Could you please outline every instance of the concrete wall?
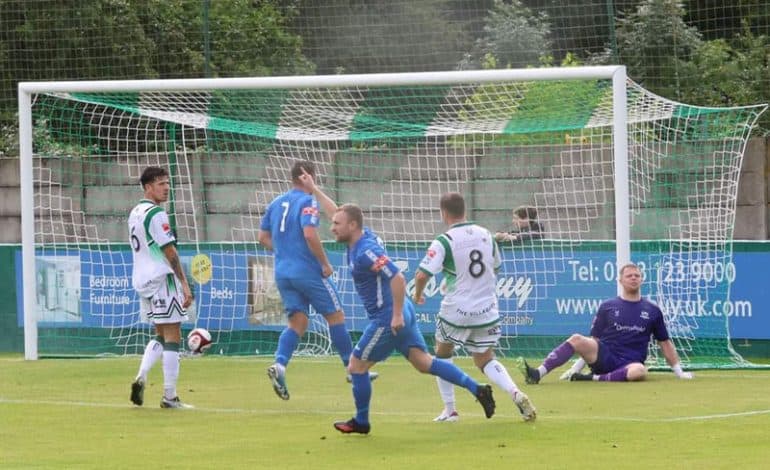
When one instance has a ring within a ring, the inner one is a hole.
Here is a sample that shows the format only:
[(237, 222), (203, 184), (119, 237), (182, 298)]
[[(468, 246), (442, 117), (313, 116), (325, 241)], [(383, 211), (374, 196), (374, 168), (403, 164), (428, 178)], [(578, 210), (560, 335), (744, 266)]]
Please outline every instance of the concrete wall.
[[(310, 158), (318, 163), (323, 182), (335, 199), (362, 205), (373, 228), (407, 240), (428, 239), (443, 229), (437, 212), (437, 195), (447, 191), (461, 191), (469, 200), (469, 206), (477, 208), (470, 217), (496, 231), (509, 225), (511, 207), (527, 204), (541, 208), (541, 217), (550, 238), (564, 238), (569, 233), (588, 240), (612, 238), (613, 195), (609, 149), (560, 146), (528, 146), (526, 155), (517, 147), (502, 149), (451, 149), (433, 141), (402, 149), (385, 148), (362, 151), (311, 150), (280, 146), (262, 154), (188, 156), (190, 163), (176, 185), (176, 220), (180, 239), (254, 241), (262, 211), (273, 197), (288, 188), (288, 158)], [(37, 202), (36, 213), (47, 215), (39, 229), (50, 234), (47, 242), (124, 241), (126, 214), (141, 196), (137, 183), (139, 170), (148, 164), (165, 164), (165, 157), (159, 153), (110, 160), (94, 157), (82, 162), (51, 160), (39, 171), (38, 178), (50, 182)], [(683, 236), (687, 224), (717, 226), (725, 222), (718, 207), (694, 213), (664, 204), (679, 192), (689, 191), (687, 159), (666, 161), (665, 155), (677, 149), (658, 149), (659, 154), (644, 156), (657, 167), (637, 170), (642, 175), (653, 171), (667, 183), (647, 186), (641, 178), (633, 220), (636, 226), (650, 230), (633, 233), (638, 238), (661, 236), (662, 230), (681, 225), (670, 236)], [(734, 237), (737, 241), (770, 239), (770, 174), (770, 139), (756, 138), (748, 142), (740, 175)], [(0, 158), (0, 243), (20, 242), (19, 160)], [(706, 151), (692, 156), (696, 164), (724, 168), (723, 153)], [(697, 192), (705, 198), (737, 189), (705, 186)], [(683, 214), (690, 218), (682, 229)]]

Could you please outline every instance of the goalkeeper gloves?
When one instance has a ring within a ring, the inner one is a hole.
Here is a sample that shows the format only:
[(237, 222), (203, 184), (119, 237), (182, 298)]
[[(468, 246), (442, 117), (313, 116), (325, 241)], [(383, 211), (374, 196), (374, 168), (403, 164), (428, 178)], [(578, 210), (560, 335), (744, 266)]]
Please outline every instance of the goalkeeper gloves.
[(678, 378), (682, 379), (686, 379), (688, 380), (693, 378), (694, 376), (692, 372), (688, 372), (684, 371), (683, 370), (680, 363), (674, 364), (671, 368), (673, 372)]

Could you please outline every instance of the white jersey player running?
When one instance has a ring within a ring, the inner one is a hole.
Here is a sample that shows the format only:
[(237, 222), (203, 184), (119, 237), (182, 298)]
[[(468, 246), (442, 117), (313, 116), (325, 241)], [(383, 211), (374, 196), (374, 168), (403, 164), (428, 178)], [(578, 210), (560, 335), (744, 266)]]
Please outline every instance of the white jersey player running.
[(179, 373), (179, 353), (181, 338), (181, 323), (187, 319), (186, 309), (192, 304), (192, 295), (175, 246), (176, 242), (167, 214), (159, 204), (168, 200), (170, 185), (168, 170), (157, 167), (147, 167), (143, 172), (140, 180), (144, 191), (144, 198), (131, 211), (128, 221), (128, 233), (133, 255), (133, 265), (132, 284), (140, 299), (141, 314), (146, 316), (155, 325), (157, 336), (148, 342), (143, 355), (139, 371), (131, 387), (130, 401), (139, 406), (143, 404), (143, 396), (147, 375), (154, 364), (162, 357), (164, 381), (164, 394), (159, 405), (163, 408), (186, 408), (191, 406), (182, 403), (177, 395), (176, 386)]
[[(503, 365), (495, 357), (494, 352), (501, 335), (501, 329), (496, 290), (497, 278), (496, 274), (501, 265), (501, 256), (493, 235), (485, 228), (466, 220), (464, 198), (458, 193), (446, 193), (440, 198), (441, 219), (450, 227), (448, 231), (438, 236), (431, 244), (419, 267), (414, 284), (414, 299), (417, 304), (424, 304), (423, 292), (428, 280), (434, 275), (443, 272), (445, 281), (445, 294), (437, 316), (435, 340), (436, 357), (451, 363), (455, 346), (462, 346), (471, 353), (475, 364), (493, 382), (510, 395), (525, 421), (535, 420), (536, 411), (526, 394), (518, 388)], [(445, 422), (460, 419), (455, 407), (454, 386), (438, 377), (439, 391), (446, 407), (434, 421)]]

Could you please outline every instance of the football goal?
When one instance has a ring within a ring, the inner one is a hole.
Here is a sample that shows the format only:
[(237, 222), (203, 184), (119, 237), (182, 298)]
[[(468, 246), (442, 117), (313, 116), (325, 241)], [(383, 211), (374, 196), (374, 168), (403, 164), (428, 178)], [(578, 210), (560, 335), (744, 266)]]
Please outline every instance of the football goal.
[[(23, 250), (19, 258), (26, 357), (140, 353), (152, 332), (131, 286), (131, 257), (126, 218), (143, 194), (138, 179), (145, 166), (163, 166), (171, 172), (172, 195), (166, 206), (195, 295), (189, 326), (207, 327), (216, 342), (211, 352), (232, 355), (271, 354), (286, 318), (272, 277), (273, 256), (256, 242), (259, 222), (269, 201), (291, 187), (289, 168), (298, 159), (315, 162), (322, 187), (338, 202), (355, 202), (364, 209), (365, 222), (385, 240), (390, 254), (410, 282), (430, 240), (443, 231), (437, 203), (444, 192), (458, 191), (466, 197), (470, 219), (496, 232), (508, 232), (511, 240), (501, 243), (504, 261), (497, 285), (504, 327), (501, 354), (541, 356), (572, 332), (587, 333), (598, 302), (617, 293), (617, 268), (630, 260), (639, 264), (646, 278), (643, 293), (661, 306), (683, 361), (693, 367), (746, 365), (730, 342), (730, 284), (735, 280), (732, 247), (739, 173), (748, 136), (763, 107), (707, 108), (686, 105), (656, 96), (628, 79), (622, 66), (424, 73), (175, 80), (21, 83), (19, 87)], [(353, 288), (343, 251), (324, 224), (321, 228), (353, 336), (366, 324), (366, 316)], [(443, 286), (440, 275), (428, 284), (426, 304), (418, 306), (418, 323), (430, 340)], [(328, 354), (331, 350), (324, 319), (312, 313), (310, 329), (300, 349), (307, 354)], [(539, 225), (512, 221), (512, 210), (525, 207)], [(654, 347), (649, 362), (660, 361)]]

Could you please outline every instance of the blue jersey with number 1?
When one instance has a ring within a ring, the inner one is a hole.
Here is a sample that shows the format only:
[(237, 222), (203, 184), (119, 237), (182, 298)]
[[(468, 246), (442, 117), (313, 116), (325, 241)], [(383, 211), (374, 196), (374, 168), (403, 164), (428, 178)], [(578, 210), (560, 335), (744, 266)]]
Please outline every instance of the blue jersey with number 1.
[(260, 229), (271, 233), (275, 263), (275, 279), (313, 278), (322, 276), (322, 270), (320, 264), (309, 248), (305, 239), (303, 230), (305, 226), (319, 227), (319, 213), (317, 200), (312, 196), (298, 189), (293, 189), (279, 196), (271, 202), (261, 222)]

